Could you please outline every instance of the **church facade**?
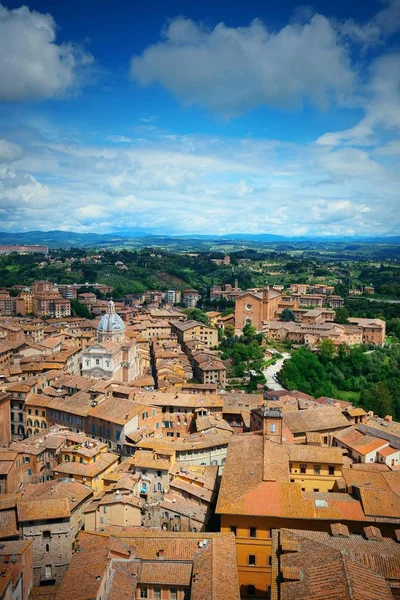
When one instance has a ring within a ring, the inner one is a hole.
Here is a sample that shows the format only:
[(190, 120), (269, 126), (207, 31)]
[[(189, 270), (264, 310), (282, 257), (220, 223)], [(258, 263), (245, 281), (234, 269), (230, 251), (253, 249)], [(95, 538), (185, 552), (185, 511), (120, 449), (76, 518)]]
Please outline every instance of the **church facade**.
[(284, 308), (294, 308), (298, 305), (288, 298), (284, 300), (281, 292), (271, 288), (266, 283), (263, 288), (250, 289), (237, 297), (235, 305), (235, 328), (237, 333), (240, 334), (246, 324), (250, 324), (258, 331), (262, 331), (264, 322), (276, 318)]
[(122, 320), (115, 311), (114, 303), (110, 301), (107, 312), (100, 320), (97, 331), (97, 342), (89, 345), (82, 351), (82, 365), (81, 370), (83, 376), (98, 378), (106, 378), (114, 381), (127, 383), (140, 376), (139, 356), (137, 346), (135, 341), (125, 338), (125, 326)]

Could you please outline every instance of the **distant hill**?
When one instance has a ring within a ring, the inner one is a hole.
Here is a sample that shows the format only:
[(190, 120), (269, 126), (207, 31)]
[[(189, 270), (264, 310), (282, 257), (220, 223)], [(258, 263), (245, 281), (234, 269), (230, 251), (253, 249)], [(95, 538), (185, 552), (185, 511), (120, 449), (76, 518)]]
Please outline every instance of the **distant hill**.
[(136, 228), (128, 231), (103, 234), (70, 232), (57, 230), (47, 231), (33, 231), (13, 233), (9, 232), (0, 232), (0, 244), (40, 244), (47, 245), (51, 248), (62, 248), (79, 247), (84, 248), (122, 246), (132, 247), (155, 246), (175, 247), (193, 242), (200, 250), (202, 243), (213, 242), (220, 244), (225, 241), (233, 245), (246, 242), (254, 244), (283, 243), (333, 243), (337, 242), (359, 244), (367, 243), (382, 244), (400, 244), (400, 236), (376, 237), (372, 238), (354, 237), (296, 237), (284, 236), (266, 233), (257, 234), (245, 233), (233, 233), (222, 235), (201, 234), (183, 235), (162, 235)]

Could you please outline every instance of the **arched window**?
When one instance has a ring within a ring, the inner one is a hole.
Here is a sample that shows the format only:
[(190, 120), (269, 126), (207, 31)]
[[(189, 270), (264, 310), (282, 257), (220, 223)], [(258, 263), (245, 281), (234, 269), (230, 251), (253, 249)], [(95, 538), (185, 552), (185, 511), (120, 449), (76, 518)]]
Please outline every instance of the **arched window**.
[(39, 426), (40, 428), (40, 424), (38, 420), (35, 420), (34, 422), (34, 426), (38, 428)]
[(32, 420), (30, 419), (28, 419), (27, 423), (28, 427), (31, 427), (32, 425)]
[(46, 552), (49, 552), (50, 549), (49, 544), (46, 544), (45, 548), (46, 546)]
[(32, 435), (32, 429), (30, 428), (28, 428), (27, 433), (28, 436)]
[(41, 428), (44, 428), (42, 429), (46, 428), (46, 423), (43, 421), (42, 421), (41, 426)]
[(35, 434), (40, 433), (40, 431), (37, 427), (35, 430)]
[(18, 428), (18, 433), (19, 435), (23, 435), (25, 434), (25, 430), (23, 425), (19, 425)]

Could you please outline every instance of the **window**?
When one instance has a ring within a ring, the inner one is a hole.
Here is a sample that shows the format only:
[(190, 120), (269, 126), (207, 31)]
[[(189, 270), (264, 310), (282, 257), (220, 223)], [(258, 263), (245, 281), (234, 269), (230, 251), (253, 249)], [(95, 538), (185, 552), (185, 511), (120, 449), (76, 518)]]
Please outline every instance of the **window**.
[(251, 597), (254, 597), (255, 595), (255, 586), (251, 584), (247, 585), (247, 595)]
[(319, 492), (319, 489), (318, 488), (314, 488), (313, 491), (315, 492)]
[(155, 600), (160, 600), (161, 598), (161, 588), (160, 586), (157, 586), (153, 587), (153, 596)]
[(314, 475), (320, 475), (321, 467), (320, 465), (314, 465)]
[(100, 360), (98, 359), (96, 359), (96, 365), (99, 365), (100, 364)]
[(65, 456), (65, 462), (69, 462), (70, 461), (70, 457), (67, 453)]
[(145, 587), (140, 589), (140, 598), (148, 598), (147, 587)]
[(256, 536), (256, 528), (254, 527), (250, 527), (249, 533), (250, 537), (255, 538)]
[(256, 564), (256, 555), (250, 554), (248, 556), (248, 565), (251, 566), (255, 566)]
[(335, 467), (333, 466), (329, 466), (329, 475), (334, 475), (335, 473)]
[(274, 424), (270, 424), (270, 432), (273, 433), (276, 431), (276, 425)]
[(24, 456), (24, 463), (30, 463), (30, 457)]
[(50, 552), (49, 551), (50, 548), (48, 542), (45, 546), (46, 552)]
[(48, 530), (46, 530), (42, 532), (42, 537), (45, 539), (47, 539), (51, 538), (51, 532)]
[(178, 592), (177, 588), (175, 588), (171, 587), (169, 597), (170, 595), (170, 600), (177, 600)]
[(272, 556), (268, 556), (268, 565), (271, 566), (272, 564)]
[(237, 533), (237, 527), (235, 526), (231, 526), (230, 529), (230, 530), (236, 537)]
[(45, 568), (45, 577), (46, 579), (50, 579), (52, 576), (52, 566), (50, 565), (46, 565)]
[(300, 473), (305, 474), (306, 472), (306, 465), (302, 464), (300, 466)]
[(28, 412), (28, 414), (31, 415), (32, 413), (31, 409), (29, 407)]

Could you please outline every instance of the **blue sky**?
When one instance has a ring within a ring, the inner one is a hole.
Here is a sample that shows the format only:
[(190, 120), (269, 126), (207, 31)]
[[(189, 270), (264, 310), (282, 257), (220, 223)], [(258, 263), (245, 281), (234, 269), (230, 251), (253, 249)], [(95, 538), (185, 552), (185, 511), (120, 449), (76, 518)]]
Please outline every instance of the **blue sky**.
[(149, 0), (145, 2), (90, 0), (60, 2), (35, 0), (24, 6), (14, 1), (0, 4), (0, 229), (11, 231), (62, 229), (84, 232), (116, 232), (139, 228), (156, 233), (188, 233), (268, 232), (286, 235), (389, 235), (398, 233), (400, 198), (400, 44), (400, 0), (318, 1), (308, 5), (282, 0), (236, 2), (229, 1)]

